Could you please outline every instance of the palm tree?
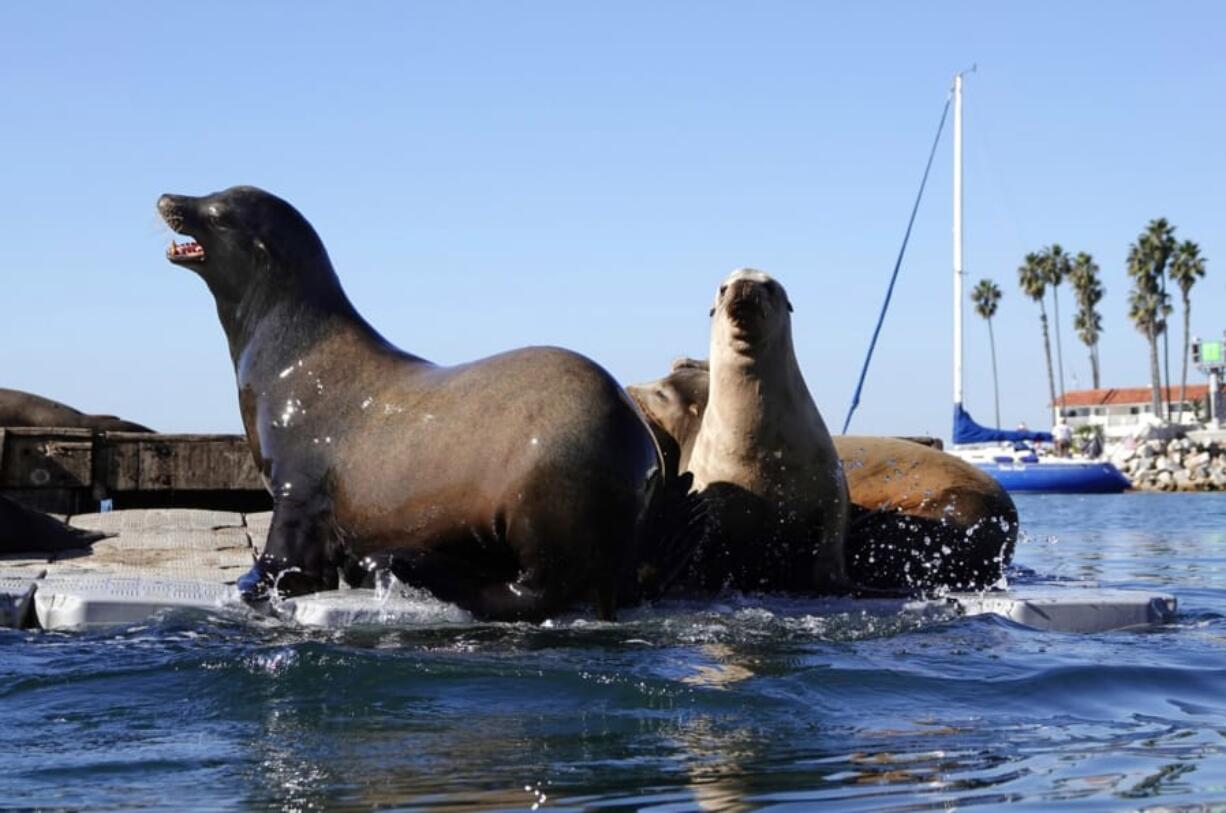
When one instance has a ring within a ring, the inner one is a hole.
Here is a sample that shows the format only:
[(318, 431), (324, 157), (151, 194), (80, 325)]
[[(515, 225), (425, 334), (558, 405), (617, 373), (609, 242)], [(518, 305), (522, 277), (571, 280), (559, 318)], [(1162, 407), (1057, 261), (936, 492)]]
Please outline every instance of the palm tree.
[(1205, 275), (1205, 259), (1201, 256), (1198, 244), (1188, 239), (1178, 244), (1171, 258), (1168, 274), (1171, 279), (1178, 284), (1183, 302), (1183, 348), (1179, 416), (1181, 421), (1184, 404), (1186, 400), (1186, 385), (1189, 349), (1190, 303), (1190, 291), (1197, 280)]
[(989, 332), (991, 352), (994, 390), (995, 413), (996, 421), (995, 426), (1000, 427), (1001, 423), (999, 408), (999, 397), (997, 369), (993, 330), (991, 321), (997, 310), (998, 303), (1002, 295), (1000, 288), (992, 281), (988, 279), (981, 279), (971, 293), (971, 298), (974, 303), (977, 314), (986, 320)]
[(1026, 295), (1039, 304), (1041, 313), (1041, 323), (1049, 386), (1050, 402), (1053, 408), (1053, 420), (1057, 406), (1047, 317), (1044, 303), (1047, 280), (1040, 256), (1035, 253), (1028, 253), (1018, 271), (1020, 285)]
[(1097, 390), (1100, 386), (1100, 371), (1098, 349), (1098, 341), (1102, 331), (1101, 315), (1095, 307), (1102, 299), (1104, 291), (1098, 277), (1100, 269), (1090, 254), (1080, 251), (1073, 260), (1069, 278), (1074, 289), (1079, 308), (1074, 321), (1079, 336), (1089, 351), (1093, 388)]
[(1071, 266), (1069, 257), (1058, 243), (1045, 247), (1039, 255), (1041, 267), (1053, 295), (1059, 393), (1062, 401), (1065, 393), (1063, 370), (1061, 336), (1058, 297), (1058, 289), (1064, 279), (1070, 272)]
[[(1153, 271), (1169, 314), (1169, 296), (1166, 289), (1166, 276), (1165, 271), (1170, 258), (1176, 247), (1174, 228), (1165, 218), (1156, 218), (1147, 225), (1145, 234), (1150, 238), (1148, 253), (1153, 264)], [(1170, 417), (1170, 379), (1168, 335), (1166, 331), (1166, 322), (1163, 318), (1161, 330), (1163, 345), (1165, 389), (1165, 416), (1168, 421)]]
[(1150, 361), (1152, 408), (1155, 415), (1162, 417), (1161, 378), (1158, 356), (1157, 338), (1166, 328), (1166, 317), (1170, 312), (1169, 298), (1162, 289), (1159, 274), (1155, 273), (1159, 259), (1165, 265), (1160, 244), (1156, 244), (1152, 234), (1148, 231), (1141, 234), (1136, 242), (1130, 245), (1127, 261), (1128, 274), (1133, 280), (1133, 288), (1129, 295), (1129, 317), (1134, 323), (1138, 331), (1145, 336), (1150, 346)]

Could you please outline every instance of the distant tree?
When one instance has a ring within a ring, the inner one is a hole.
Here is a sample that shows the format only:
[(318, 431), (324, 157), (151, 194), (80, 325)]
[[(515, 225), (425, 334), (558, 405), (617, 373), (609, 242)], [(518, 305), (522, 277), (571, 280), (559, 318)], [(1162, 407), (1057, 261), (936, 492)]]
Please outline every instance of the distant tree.
[(1104, 295), (1104, 290), (1099, 279), (1099, 267), (1089, 253), (1081, 252), (1074, 257), (1069, 277), (1070, 283), (1074, 290), (1078, 305), (1078, 311), (1075, 317), (1074, 324), (1080, 338), (1088, 348), (1091, 368), (1093, 388), (1097, 390), (1100, 386), (1100, 370), (1098, 350), (1098, 343), (1102, 330), (1101, 316), (1096, 307)]
[(1041, 313), (1040, 317), (1049, 386), (1050, 402), (1054, 411), (1057, 405), (1047, 317), (1044, 300), (1048, 280), (1038, 253), (1030, 253), (1025, 256), (1023, 264), (1018, 268), (1019, 284), (1025, 294), (1039, 304)]
[(1179, 286), (1183, 305), (1183, 344), (1179, 415), (1182, 420), (1183, 407), (1186, 400), (1186, 386), (1189, 351), (1190, 303), (1190, 291), (1196, 281), (1205, 276), (1205, 258), (1201, 256), (1199, 245), (1189, 239), (1178, 244), (1171, 258), (1167, 274)]
[(1002, 295), (1000, 288), (992, 281), (988, 279), (981, 279), (971, 293), (971, 298), (974, 303), (977, 314), (984, 318), (987, 323), (989, 334), (991, 353), (993, 378), (996, 427), (1002, 426), (999, 408), (999, 396), (997, 368), (992, 319), (996, 313), (998, 305)]
[(1134, 283), (1129, 295), (1129, 317), (1150, 344), (1150, 361), (1152, 408), (1155, 416), (1163, 417), (1161, 392), (1162, 384), (1157, 345), (1158, 337), (1166, 331), (1166, 319), (1172, 310), (1163, 285), (1164, 271), (1173, 248), (1173, 231), (1165, 219), (1155, 219), (1130, 246), (1127, 261), (1127, 270)]
[[(1175, 227), (1164, 218), (1158, 218), (1148, 223), (1146, 231), (1151, 236), (1150, 245), (1160, 289), (1169, 309), (1169, 296), (1166, 286), (1166, 267), (1176, 247), (1176, 243), (1174, 235)], [(1168, 421), (1171, 415), (1170, 396), (1171, 388), (1168, 334), (1165, 319), (1161, 333), (1163, 344), (1163, 356), (1165, 417)]]
[(1071, 262), (1068, 255), (1059, 244), (1053, 244), (1040, 251), (1040, 264), (1048, 286), (1051, 290), (1053, 296), (1059, 394), (1062, 401), (1065, 394), (1065, 381), (1063, 371), (1061, 332), (1058, 299), (1058, 289), (1071, 270)]

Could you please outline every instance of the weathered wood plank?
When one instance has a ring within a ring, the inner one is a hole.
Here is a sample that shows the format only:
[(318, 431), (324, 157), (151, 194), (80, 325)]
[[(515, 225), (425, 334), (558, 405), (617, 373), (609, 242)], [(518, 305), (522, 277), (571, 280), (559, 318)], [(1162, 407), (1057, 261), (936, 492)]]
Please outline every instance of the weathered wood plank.
[(92, 481), (92, 439), (88, 430), (57, 430), (39, 433), (29, 433), (10, 428), (4, 433), (4, 450), (0, 467), (0, 488), (89, 488)]
[[(189, 440), (146, 436), (132, 440), (110, 440), (112, 448), (120, 449), (134, 443), (137, 448), (136, 490), (212, 490), (235, 489), (260, 490), (263, 484), (245, 440), (234, 437), (194, 438)], [(126, 455), (120, 454), (119, 458), (131, 460)]]
[(0, 489), (92, 489), (97, 495), (139, 491), (264, 491), (263, 481), (251, 455), (245, 438), (237, 435), (159, 434), (117, 432), (92, 434), (89, 430), (32, 428), (0, 428)]

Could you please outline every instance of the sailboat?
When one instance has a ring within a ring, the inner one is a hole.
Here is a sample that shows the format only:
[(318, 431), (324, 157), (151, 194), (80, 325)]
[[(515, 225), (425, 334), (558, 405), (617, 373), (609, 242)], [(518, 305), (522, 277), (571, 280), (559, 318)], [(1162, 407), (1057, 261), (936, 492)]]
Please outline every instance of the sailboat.
[(1120, 493), (1132, 485), (1111, 462), (1040, 455), (1034, 444), (1052, 441), (1050, 433), (987, 427), (976, 423), (963, 405), (963, 275), (962, 195), (963, 177), (962, 154), (962, 89), (964, 74), (959, 72), (954, 78), (953, 193), (953, 300), (954, 304), (953, 395), (954, 409), (951, 453), (976, 466), (998, 480), (1005, 489), (1012, 492), (1081, 493)]

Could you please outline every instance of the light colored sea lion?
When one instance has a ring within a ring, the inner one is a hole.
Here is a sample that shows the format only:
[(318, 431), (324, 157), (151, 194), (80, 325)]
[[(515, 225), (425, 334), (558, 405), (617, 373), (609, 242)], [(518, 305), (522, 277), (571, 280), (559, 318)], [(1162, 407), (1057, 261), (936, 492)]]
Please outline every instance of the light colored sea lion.
[(709, 382), (708, 366), (706, 362), (687, 358), (674, 359), (670, 375), (656, 381), (626, 387), (627, 391), (643, 411), (661, 449), (665, 466), (666, 477), (671, 480), (687, 469), (706, 405)]
[(709, 370), (709, 397), (685, 469), (694, 476), (693, 489), (710, 505), (711, 529), (695, 555), (692, 581), (695, 587), (821, 593), (841, 591), (848, 587), (843, 551), (849, 510), (846, 482), (831, 437), (807, 388), (794, 353), (791, 328), (791, 304), (783, 287), (766, 273), (751, 269), (737, 269), (720, 285), (712, 310)]
[(651, 433), (623, 389), (605, 370), (582, 356), (558, 348), (526, 348), (455, 367), (441, 367), (393, 347), (358, 314), (343, 291), (322, 243), (310, 224), (289, 203), (256, 188), (239, 187), (205, 197), (163, 195), (157, 206), (170, 228), (194, 240), (168, 249), (170, 261), (199, 273), (212, 292), (232, 354), (245, 430), (257, 463), (270, 482), (275, 504), (267, 545), (254, 569), (239, 581), (244, 596), (257, 599), (274, 587), (290, 595), (337, 586), (337, 568), (367, 558), (389, 562), (398, 577), (487, 619), (540, 620), (578, 602), (595, 599), (601, 616), (611, 617), (622, 585), (638, 563), (645, 519), (661, 477), (661, 462)]
[(79, 428), (103, 431), (146, 432), (154, 431), (144, 426), (109, 415), (89, 415), (62, 403), (31, 393), (10, 389), (0, 388), (0, 427)]
[[(997, 481), (974, 466), (930, 446), (902, 438), (835, 435), (833, 440), (843, 464), (853, 511), (846, 546), (849, 577), (859, 586), (891, 591), (920, 592), (943, 588), (982, 589), (998, 582), (1012, 557), (1018, 532), (1018, 515), (1012, 499)], [(704, 361), (687, 360), (660, 380), (629, 387), (661, 441), (667, 466), (676, 466), (680, 453), (668, 451), (692, 447), (697, 434), (693, 417), (706, 411), (708, 384)]]

